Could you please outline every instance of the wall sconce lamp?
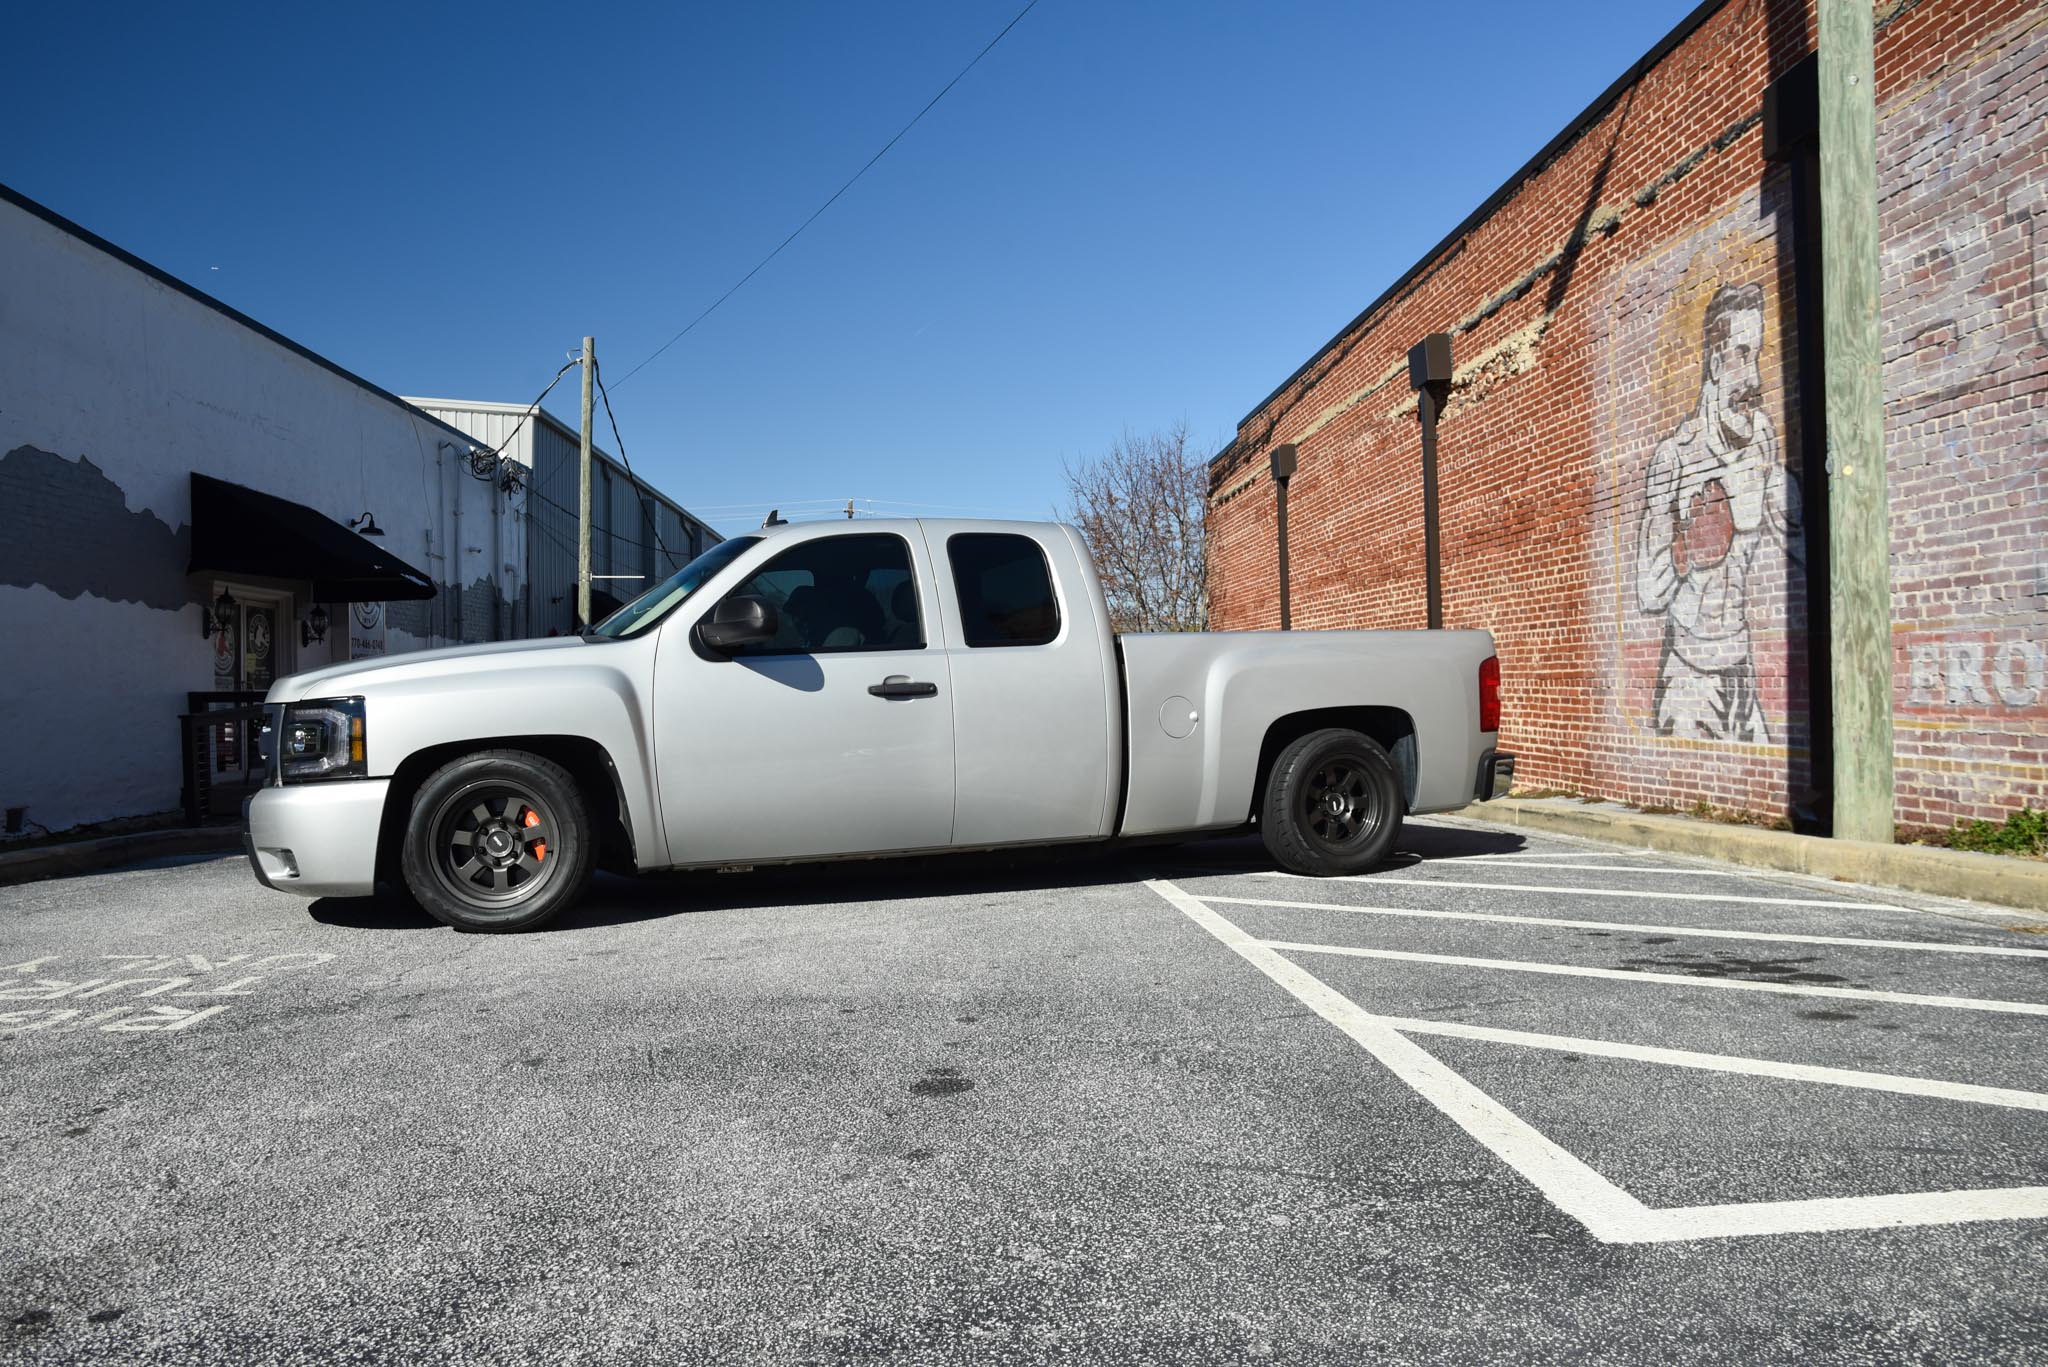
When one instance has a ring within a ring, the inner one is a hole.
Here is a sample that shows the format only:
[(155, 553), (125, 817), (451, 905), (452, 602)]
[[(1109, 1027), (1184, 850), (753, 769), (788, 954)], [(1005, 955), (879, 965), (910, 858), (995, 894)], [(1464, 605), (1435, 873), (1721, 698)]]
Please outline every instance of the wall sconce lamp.
[(210, 609), (202, 608), (202, 638), (210, 639), (216, 632), (231, 630), (238, 602), (225, 587)]
[(359, 518), (351, 519), (346, 525), (351, 529), (366, 537), (381, 537), (386, 534), (377, 526), (371, 513), (366, 510)]
[(301, 624), (302, 647), (324, 641), (329, 624), (329, 614), (323, 605), (315, 604)]

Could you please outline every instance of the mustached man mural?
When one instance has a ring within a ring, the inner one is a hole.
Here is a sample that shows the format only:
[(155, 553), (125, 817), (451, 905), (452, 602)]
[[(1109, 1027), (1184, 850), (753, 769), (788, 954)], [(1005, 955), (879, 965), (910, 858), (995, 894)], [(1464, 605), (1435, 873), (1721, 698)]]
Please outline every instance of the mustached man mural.
[(1699, 396), (1695, 409), (1656, 449), (1646, 474), (1635, 558), (1636, 603), (1642, 612), (1663, 617), (1663, 636), (1655, 699), (1655, 728), (1659, 735), (1748, 742), (1773, 740), (1760, 699), (1750, 620), (1750, 585), (1762, 557), (1799, 557), (1800, 490), (1782, 462), (1777, 433), (1763, 406), (1759, 362), (1764, 340), (1764, 292), (1759, 284), (1722, 285), (1704, 312)]

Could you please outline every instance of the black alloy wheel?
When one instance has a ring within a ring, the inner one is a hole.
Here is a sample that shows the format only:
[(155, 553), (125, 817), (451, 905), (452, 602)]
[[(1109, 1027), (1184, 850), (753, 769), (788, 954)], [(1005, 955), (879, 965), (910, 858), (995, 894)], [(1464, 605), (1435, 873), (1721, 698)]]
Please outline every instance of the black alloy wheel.
[(554, 827), (541, 801), (515, 785), (485, 781), (448, 795), (431, 819), (436, 856), (435, 869), (452, 893), (485, 909), (509, 908), (537, 894), (562, 863), (558, 857), (551, 865), (547, 858)]
[(415, 794), (403, 852), (403, 881), (420, 906), (441, 921), (464, 930), (508, 931), (533, 928), (575, 903), (587, 883), (594, 858), (586, 805), (571, 775), (550, 760), (524, 751), (498, 750), (459, 757), (430, 775)]
[(1405, 810), (1405, 795), (1399, 774), (1384, 748), (1370, 738), (1351, 729), (1326, 728), (1301, 737), (1282, 750), (1270, 768), (1258, 817), (1262, 840), (1277, 863), (1291, 872), (1319, 876), (1359, 872), (1379, 864), (1391, 853)]
[(1353, 846), (1375, 834), (1380, 824), (1380, 794), (1358, 759), (1340, 753), (1318, 766), (1300, 787), (1297, 820), (1326, 851), (1340, 857)]

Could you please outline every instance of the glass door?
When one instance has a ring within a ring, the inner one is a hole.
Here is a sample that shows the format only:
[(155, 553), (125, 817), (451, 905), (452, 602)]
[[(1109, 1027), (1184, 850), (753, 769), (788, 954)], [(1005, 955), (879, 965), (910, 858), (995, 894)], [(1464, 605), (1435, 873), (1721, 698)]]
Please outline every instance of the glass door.
[(288, 620), (288, 606), (282, 614), (280, 600), (244, 603), (241, 607), (242, 691), (266, 693), (278, 674), (278, 657), (286, 643), (280, 627), (281, 618)]
[[(292, 670), (292, 596), (233, 584), (214, 584), (214, 601), (225, 589), (237, 604), (225, 621), (215, 620), (210, 640), (213, 668), (211, 709), (223, 710), (258, 703), (279, 676)], [(208, 727), (207, 764), (213, 789), (260, 781), (260, 757), (253, 742), (256, 727), (245, 720), (229, 719)]]

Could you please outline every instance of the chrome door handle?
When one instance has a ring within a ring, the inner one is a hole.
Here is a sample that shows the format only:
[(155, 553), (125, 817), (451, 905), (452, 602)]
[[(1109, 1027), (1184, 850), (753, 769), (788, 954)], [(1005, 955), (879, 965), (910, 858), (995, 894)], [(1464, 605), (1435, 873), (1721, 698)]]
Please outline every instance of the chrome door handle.
[(935, 683), (911, 681), (907, 675), (890, 675), (881, 683), (869, 686), (868, 690), (871, 695), (887, 699), (902, 699), (932, 697), (939, 692)]

